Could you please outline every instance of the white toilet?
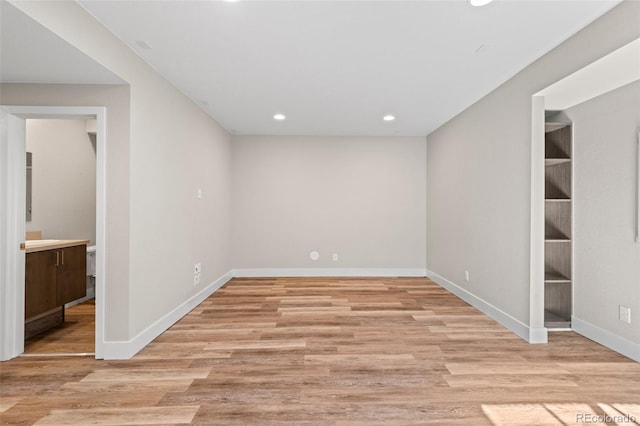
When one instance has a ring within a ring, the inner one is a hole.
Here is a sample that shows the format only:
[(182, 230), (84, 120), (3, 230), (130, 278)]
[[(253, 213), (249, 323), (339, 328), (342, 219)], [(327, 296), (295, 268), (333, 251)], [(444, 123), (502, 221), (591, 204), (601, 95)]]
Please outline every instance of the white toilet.
[(86, 294), (87, 298), (95, 297), (95, 288), (96, 266), (96, 248), (95, 244), (87, 247), (86, 260), (87, 290)]
[(95, 290), (96, 268), (96, 245), (91, 245), (86, 248), (86, 296), (79, 299), (66, 304), (65, 303), (65, 308), (70, 308), (91, 299), (95, 297)]

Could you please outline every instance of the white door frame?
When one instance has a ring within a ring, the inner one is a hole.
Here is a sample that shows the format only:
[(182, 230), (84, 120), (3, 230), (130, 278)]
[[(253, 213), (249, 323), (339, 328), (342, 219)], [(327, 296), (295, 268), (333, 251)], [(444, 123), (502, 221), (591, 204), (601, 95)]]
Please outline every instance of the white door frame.
[(530, 250), (530, 286), (529, 343), (547, 343), (548, 339), (547, 329), (544, 324), (544, 245), (545, 223), (545, 207), (544, 203), (545, 185), (544, 145), (545, 129), (545, 96), (535, 95), (532, 98), (531, 141), (531, 197)]
[(96, 303), (95, 322), (95, 359), (102, 359), (104, 348), (105, 300), (106, 216), (106, 107), (22, 106), (0, 106), (0, 224), (0, 361), (11, 359), (21, 354), (24, 350), (24, 294), (25, 252), (19, 247), (25, 241), (26, 191), (26, 162), (25, 119), (52, 119), (96, 118), (96, 280), (95, 299)]

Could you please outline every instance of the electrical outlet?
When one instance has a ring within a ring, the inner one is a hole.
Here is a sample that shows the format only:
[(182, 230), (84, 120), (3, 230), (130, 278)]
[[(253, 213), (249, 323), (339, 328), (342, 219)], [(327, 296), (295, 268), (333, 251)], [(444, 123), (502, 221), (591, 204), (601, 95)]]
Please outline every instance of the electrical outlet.
[(193, 285), (196, 286), (200, 283), (201, 278), (201, 274), (202, 266), (200, 262), (199, 262), (194, 265), (194, 276)]
[(202, 193), (202, 189), (198, 188), (200, 189), (197, 189), (197, 197), (198, 199), (202, 199), (203, 197)]
[(628, 306), (619, 305), (619, 320), (630, 324), (631, 322), (631, 310)]
[(464, 273), (464, 278), (466, 282), (469, 282), (470, 280), (470, 274), (468, 270), (465, 270)]
[(338, 255), (337, 253), (333, 253), (332, 258), (332, 260), (335, 261), (333, 262), (338, 261)]

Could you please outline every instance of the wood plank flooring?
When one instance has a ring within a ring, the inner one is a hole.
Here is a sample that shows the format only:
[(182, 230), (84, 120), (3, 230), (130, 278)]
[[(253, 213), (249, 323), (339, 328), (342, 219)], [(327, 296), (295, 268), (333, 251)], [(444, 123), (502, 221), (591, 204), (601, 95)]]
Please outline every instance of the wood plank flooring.
[(322, 425), (423, 424), (446, 425), (522, 425), (615, 424), (610, 418), (629, 419), (618, 424), (640, 424), (640, 365), (572, 332), (550, 334), (550, 344), (531, 346), (426, 278), (294, 278), (286, 279), (234, 279), (128, 361), (98, 361), (85, 357), (20, 358), (0, 364), (0, 425), (130, 425), (137, 424), (170, 425), (267, 424)]
[(33, 355), (42, 354), (66, 354), (93, 353), (95, 346), (95, 300), (91, 299), (83, 303), (74, 306), (65, 310), (65, 322), (61, 325), (50, 329), (42, 333), (25, 340), (25, 354)]

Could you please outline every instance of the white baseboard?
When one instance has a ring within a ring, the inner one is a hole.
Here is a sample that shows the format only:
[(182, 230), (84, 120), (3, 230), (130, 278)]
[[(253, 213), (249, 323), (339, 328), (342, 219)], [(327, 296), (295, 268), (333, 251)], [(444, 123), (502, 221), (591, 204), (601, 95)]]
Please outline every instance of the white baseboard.
[(416, 268), (261, 268), (256, 269), (236, 269), (233, 271), (234, 277), (244, 278), (263, 277), (426, 277), (426, 269)]
[(368, 277), (387, 276), (410, 277), (426, 277), (426, 270), (417, 268), (413, 269), (361, 268), (329, 268), (325, 269), (289, 268), (282, 269), (241, 269), (233, 270), (224, 275), (176, 308), (152, 324), (132, 339), (127, 341), (107, 341), (103, 343), (103, 358), (108, 360), (129, 359), (215, 292), (231, 279), (235, 277), (311, 277), (315, 276), (319, 277), (336, 276), (355, 277), (359, 276)]
[(129, 359), (197, 306), (205, 300), (226, 283), (233, 278), (233, 271), (230, 271), (209, 285), (155, 322), (129, 341), (106, 341), (103, 345), (103, 358), (108, 360)]
[(529, 327), (529, 338), (525, 340), (532, 344), (541, 344), (548, 343), (548, 330), (546, 327), (538, 328), (533, 328)]
[(473, 306), (511, 331), (529, 343), (542, 343), (546, 342), (546, 329), (542, 330), (533, 330), (525, 324), (496, 307), (457, 285), (443, 277), (432, 271), (427, 270), (427, 277), (458, 297)]
[(572, 329), (579, 334), (625, 356), (635, 361), (640, 362), (640, 344), (636, 343), (612, 333), (606, 330), (573, 316), (572, 319)]
[[(281, 269), (238, 269), (230, 271), (203, 289), (198, 293), (148, 327), (130, 341), (108, 341), (103, 344), (104, 360), (129, 359), (215, 292), (234, 277), (325, 277), (331, 276), (344, 277), (427, 277), (455, 295), (470, 304), (520, 337), (530, 343), (547, 343), (547, 328), (533, 329), (494, 306), (434, 272), (425, 269), (349, 268), (283, 268)], [(636, 361), (640, 362), (640, 345), (573, 316), (571, 325), (574, 331), (596, 342)]]

